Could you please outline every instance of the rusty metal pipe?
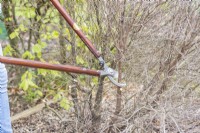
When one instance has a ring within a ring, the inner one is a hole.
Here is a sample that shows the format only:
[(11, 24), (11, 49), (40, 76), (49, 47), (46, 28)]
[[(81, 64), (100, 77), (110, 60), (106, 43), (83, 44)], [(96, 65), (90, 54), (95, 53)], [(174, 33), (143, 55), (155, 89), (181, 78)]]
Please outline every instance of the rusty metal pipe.
[(85, 35), (74, 21), (62, 6), (58, 0), (51, 0), (52, 3), (55, 7), (60, 13), (64, 18), (68, 24), (72, 27), (76, 34), (78, 35), (88, 48), (93, 54), (96, 58), (99, 58), (101, 56), (96, 49), (92, 43)]
[(67, 65), (53, 64), (42, 62), (29, 60), (13, 58), (9, 57), (6, 57), (0, 56), (0, 62), (7, 64), (9, 64), (23, 66), (35, 68), (39, 68), (55, 70), (60, 71), (75, 73), (80, 74), (85, 74), (95, 76), (100, 76), (100, 71), (96, 70), (92, 70), (84, 68), (73, 66)]

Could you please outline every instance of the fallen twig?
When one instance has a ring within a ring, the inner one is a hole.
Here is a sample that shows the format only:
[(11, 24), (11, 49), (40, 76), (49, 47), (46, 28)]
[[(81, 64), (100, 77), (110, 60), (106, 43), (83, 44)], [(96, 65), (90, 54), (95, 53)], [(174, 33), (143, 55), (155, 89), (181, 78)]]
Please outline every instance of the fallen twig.
[(54, 102), (51, 101), (49, 102), (43, 102), (31, 108), (21, 112), (11, 117), (11, 120), (12, 122), (20, 119), (25, 118), (40, 111), (45, 107), (48, 106)]

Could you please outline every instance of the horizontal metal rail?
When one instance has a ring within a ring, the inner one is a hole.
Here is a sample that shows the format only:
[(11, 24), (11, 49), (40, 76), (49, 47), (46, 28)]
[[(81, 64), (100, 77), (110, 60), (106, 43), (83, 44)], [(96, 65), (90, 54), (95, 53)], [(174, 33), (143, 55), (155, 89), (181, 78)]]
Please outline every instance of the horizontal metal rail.
[(67, 65), (53, 64), (44, 62), (28, 60), (15, 58), (7, 57), (0, 56), (0, 62), (7, 64), (9, 64), (23, 66), (35, 68), (38, 68), (47, 69), (61, 71), (80, 74), (85, 74), (95, 76), (100, 76), (100, 71), (98, 70), (92, 70), (84, 68), (73, 66)]

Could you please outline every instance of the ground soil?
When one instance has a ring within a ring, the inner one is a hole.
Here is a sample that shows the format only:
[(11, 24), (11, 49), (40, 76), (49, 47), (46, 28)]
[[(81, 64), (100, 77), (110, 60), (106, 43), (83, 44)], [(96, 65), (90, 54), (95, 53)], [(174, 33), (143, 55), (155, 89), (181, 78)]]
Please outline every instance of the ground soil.
[[(60, 133), (69, 132), (67, 128), (68, 128), (65, 121), (64, 122), (65, 115), (67, 111), (61, 108), (56, 104), (51, 104), (49, 109), (46, 107), (41, 110), (43, 111), (40, 111), (34, 114), (29, 116), (30, 117), (20, 119), (12, 122), (13, 130), (14, 133)], [(9, 95), (10, 100), (11, 116), (13, 116), (23, 111), (33, 107), (39, 103), (35, 103), (29, 104), (29, 102), (25, 101), (22, 96), (16, 95)], [(62, 120), (59, 118), (62, 117)]]

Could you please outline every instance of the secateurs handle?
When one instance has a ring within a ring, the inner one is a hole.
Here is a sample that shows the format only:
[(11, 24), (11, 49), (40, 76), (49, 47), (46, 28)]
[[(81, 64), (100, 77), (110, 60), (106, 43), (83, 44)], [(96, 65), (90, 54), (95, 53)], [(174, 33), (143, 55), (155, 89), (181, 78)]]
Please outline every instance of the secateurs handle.
[(62, 6), (58, 0), (51, 0), (52, 3), (64, 18), (67, 22), (73, 29), (80, 38), (85, 44), (88, 48), (93, 54), (97, 59), (98, 57), (99, 59), (100, 55), (92, 43), (84, 34), (78, 26), (74, 21), (69, 15), (66, 11)]

